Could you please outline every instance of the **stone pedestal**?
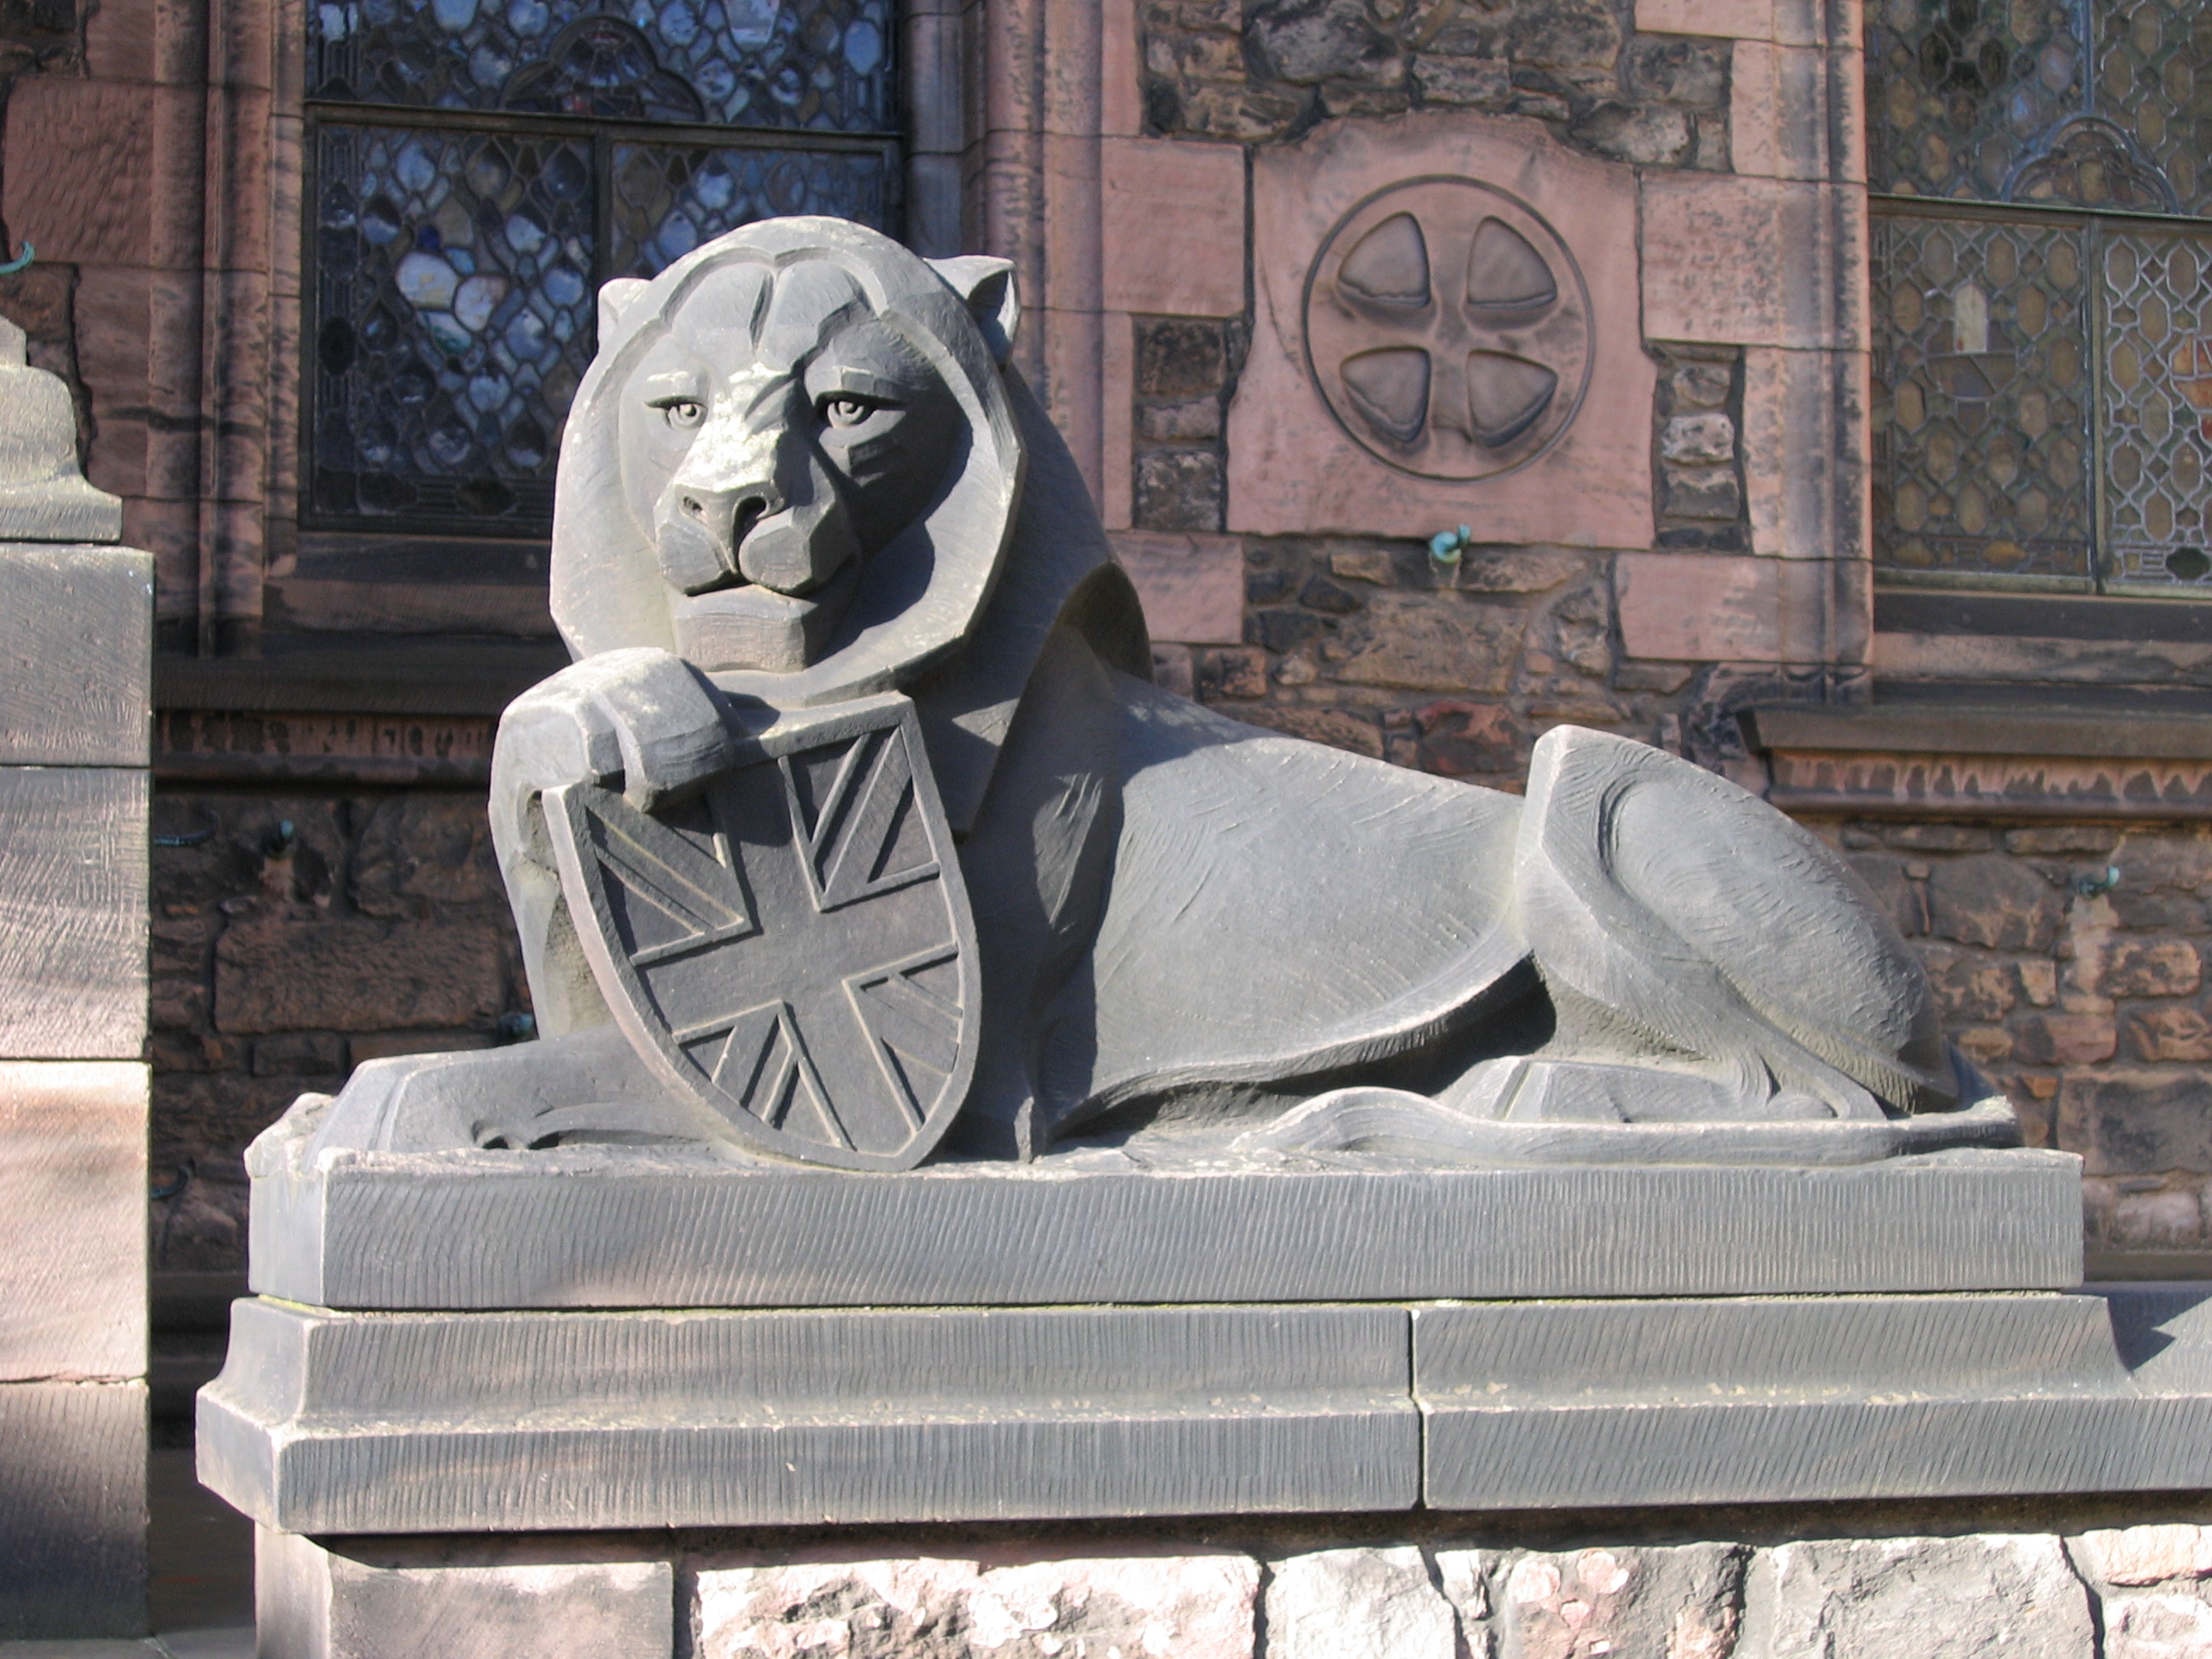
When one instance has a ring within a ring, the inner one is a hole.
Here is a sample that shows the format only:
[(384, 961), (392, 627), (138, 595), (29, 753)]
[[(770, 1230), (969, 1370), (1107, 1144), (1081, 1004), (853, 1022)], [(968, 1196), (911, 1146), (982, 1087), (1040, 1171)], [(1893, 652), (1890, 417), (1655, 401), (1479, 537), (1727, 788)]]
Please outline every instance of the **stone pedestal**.
[(60, 381), (24, 366), (24, 335), (0, 320), (0, 1638), (134, 1634), (145, 1627), (146, 1295), (148, 844), (152, 556), (118, 546), (120, 507), (76, 475), (74, 410)]
[(660, 1654), (664, 1621), (708, 1617), (670, 1595), (702, 1596), (737, 1528), (875, 1527), (884, 1571), (950, 1571), (917, 1528), (950, 1524), (1346, 1516), (1968, 1497), (2212, 1487), (2212, 1305), (2186, 1293), (2080, 1290), (2078, 1161), (2043, 1151), (1961, 1150), (1817, 1169), (1708, 1164), (1419, 1169), (1376, 1159), (1224, 1157), (1196, 1140), (1062, 1152), (1033, 1164), (944, 1163), (901, 1176), (816, 1171), (708, 1152), (597, 1146), (534, 1152), (305, 1154), (313, 1107), (255, 1150), (254, 1288), (235, 1313), (229, 1364), (200, 1401), (202, 1478), (262, 1525), (264, 1652), (275, 1659), (398, 1653), (379, 1632), (443, 1620), (483, 1632), (483, 1652), (564, 1652), (534, 1607), (628, 1632), (611, 1651)]

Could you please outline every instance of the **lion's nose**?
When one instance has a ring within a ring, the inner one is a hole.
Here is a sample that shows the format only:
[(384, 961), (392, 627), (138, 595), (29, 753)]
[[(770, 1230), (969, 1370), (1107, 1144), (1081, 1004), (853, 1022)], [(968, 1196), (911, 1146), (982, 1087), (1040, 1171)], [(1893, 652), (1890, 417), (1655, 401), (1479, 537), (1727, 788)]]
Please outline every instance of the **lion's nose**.
[(695, 486), (683, 488), (678, 494), (679, 510), (700, 525), (720, 547), (729, 550), (731, 565), (735, 566), (737, 550), (746, 535), (760, 520), (782, 508), (779, 494), (768, 483), (750, 483), (727, 489), (714, 489)]

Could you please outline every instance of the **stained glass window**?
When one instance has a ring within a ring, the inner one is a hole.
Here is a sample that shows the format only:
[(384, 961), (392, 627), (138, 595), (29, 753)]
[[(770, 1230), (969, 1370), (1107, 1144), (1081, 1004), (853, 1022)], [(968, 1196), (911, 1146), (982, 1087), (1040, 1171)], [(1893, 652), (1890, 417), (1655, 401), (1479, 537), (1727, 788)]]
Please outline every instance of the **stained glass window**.
[(1874, 445), (1877, 560), (1887, 579), (2076, 589), (2212, 589), (2212, 544), (2203, 498), (2212, 450), (2212, 0), (1869, 0), (1867, 48), (1875, 305)]
[(792, 213), (831, 213), (895, 231), (897, 206), (889, 0), (342, 0), (310, 8), (311, 275), (304, 518), (320, 526), (538, 536), (550, 525), (554, 465), (568, 405), (592, 351), (596, 288), (617, 275), (652, 276), (701, 242), (756, 218)]

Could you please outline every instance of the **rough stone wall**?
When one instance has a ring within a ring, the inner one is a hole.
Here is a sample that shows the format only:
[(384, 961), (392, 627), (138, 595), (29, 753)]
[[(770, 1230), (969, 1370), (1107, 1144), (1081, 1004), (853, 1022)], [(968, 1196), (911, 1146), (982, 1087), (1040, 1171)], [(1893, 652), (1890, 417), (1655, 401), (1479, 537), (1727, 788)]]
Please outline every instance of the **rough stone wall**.
[(755, 1659), (802, 1653), (841, 1659), (927, 1654), (942, 1659), (1175, 1654), (1187, 1659), (1960, 1659), (2000, 1652), (2028, 1659), (2175, 1659), (2212, 1650), (2212, 1530), (2188, 1522), (1925, 1534), (1869, 1526), (1865, 1534), (1691, 1534), (1690, 1541), (1644, 1542), (1686, 1516), (1675, 1513), (1612, 1527), (1498, 1524), (1470, 1532), (1448, 1516), (1426, 1534), (1329, 1539), (1328, 1522), (1251, 1537), (1229, 1528), (1054, 1538), (939, 1528), (716, 1544), (676, 1535), (514, 1547), (447, 1540), (289, 1543), (327, 1601), (332, 1632), (433, 1627), (453, 1646), (476, 1638), (505, 1649), (518, 1620), (543, 1620), (549, 1607), (607, 1651), (670, 1654), (672, 1601), (684, 1651), (703, 1659)]
[(356, 1064), (386, 1054), (489, 1045), (520, 1035), (529, 1005), (514, 930), (491, 848), (482, 794), (449, 792), (273, 794), (191, 790), (162, 793), (157, 802), (152, 889), (153, 1232), (155, 1271), (231, 1271), (244, 1266), (245, 1146), (305, 1091), (334, 1091)]
[(1146, 0), (1140, 9), (1144, 109), (1149, 130), (1165, 136), (1258, 141), (1295, 137), (1320, 120), (1343, 115), (1390, 115), (1417, 109), (1459, 108), (1536, 117), (1569, 142), (1608, 158), (1658, 166), (1723, 169), (1728, 167), (1729, 47), (1719, 40), (1635, 32), (1632, 0)]
[(2200, 1252), (2212, 1245), (2205, 1210), (2207, 1176), (2212, 1174), (2212, 1109), (2204, 1069), (2212, 1054), (2203, 970), (2212, 884), (2212, 826), (1990, 825), (1955, 823), (1823, 823), (1915, 944), (1931, 974), (1955, 1041), (2010, 1094), (2031, 1141), (2084, 1156), (2087, 1238), (2093, 1253)]

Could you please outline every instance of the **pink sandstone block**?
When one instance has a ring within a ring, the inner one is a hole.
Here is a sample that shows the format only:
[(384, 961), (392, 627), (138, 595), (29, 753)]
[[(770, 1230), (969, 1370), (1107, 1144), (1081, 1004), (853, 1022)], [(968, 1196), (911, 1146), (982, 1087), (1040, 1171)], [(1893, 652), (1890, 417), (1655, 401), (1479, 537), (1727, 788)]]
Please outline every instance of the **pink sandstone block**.
[(1775, 0), (1636, 0), (1635, 23), (1638, 32), (1746, 39), (1772, 39), (1775, 25)]
[(167, 94), (139, 84), (98, 82), (59, 76), (26, 76), (9, 98), (6, 118), (4, 216), (11, 234), (35, 244), (41, 262), (137, 265), (148, 263), (151, 226), (148, 190), (155, 99)]
[(1643, 299), (1645, 331), (1654, 339), (1816, 349), (1857, 346), (1863, 315), (1850, 265), (1863, 244), (1863, 191), (1851, 186), (1688, 173), (1663, 176), (1653, 171), (1643, 183)]
[(2212, 1576), (2212, 1528), (2174, 1522), (2088, 1531), (2079, 1540), (2095, 1577), (2112, 1584), (2145, 1586), (2182, 1578), (2201, 1579)]
[(155, 75), (155, 50), (160, 7), (157, 0), (103, 0), (85, 19), (85, 59), (88, 73), (94, 80), (150, 82)]
[(1149, 633), (1155, 641), (1191, 644), (1234, 644), (1243, 639), (1243, 560), (1241, 543), (1234, 537), (1151, 533), (1116, 531), (1110, 537), (1115, 555), (1139, 593)]
[(1466, 523), (1479, 541), (1642, 549), (1652, 537), (1650, 422), (1655, 374), (1640, 326), (1634, 172), (1566, 150), (1536, 121), (1465, 113), (1426, 113), (1389, 120), (1325, 123), (1297, 144), (1258, 152), (1253, 168), (1255, 319), (1250, 353), (1228, 417), (1229, 529), (1255, 533), (1334, 533), (1425, 537)]
[(1140, 314), (1225, 317), (1244, 309), (1244, 165), (1240, 146), (1160, 139), (1109, 137), (1102, 141), (1104, 299), (1107, 308)]
[(109, 1381), (144, 1376), (147, 1364), (145, 1302), (148, 1071), (135, 1061), (0, 1062), (0, 1191), (8, 1203), (5, 1248), (0, 1249), (0, 1380)]
[(1143, 129), (1142, 91), (1138, 49), (1139, 30), (1134, 0), (1099, 0), (1099, 23), (1101, 34), (1100, 90), (1102, 132), (1108, 135), (1133, 137)]
[(1133, 520), (1133, 399), (1134, 338), (1133, 319), (1125, 313), (1109, 312), (1103, 318), (1101, 345), (1101, 429), (1102, 469), (1100, 506), (1103, 526), (1111, 532), (1128, 528)]
[(1616, 599), (1625, 650), (1631, 658), (1685, 661), (1778, 661), (1783, 659), (1778, 578), (1782, 562), (1768, 559), (1680, 553), (1622, 554), (1615, 563)]

